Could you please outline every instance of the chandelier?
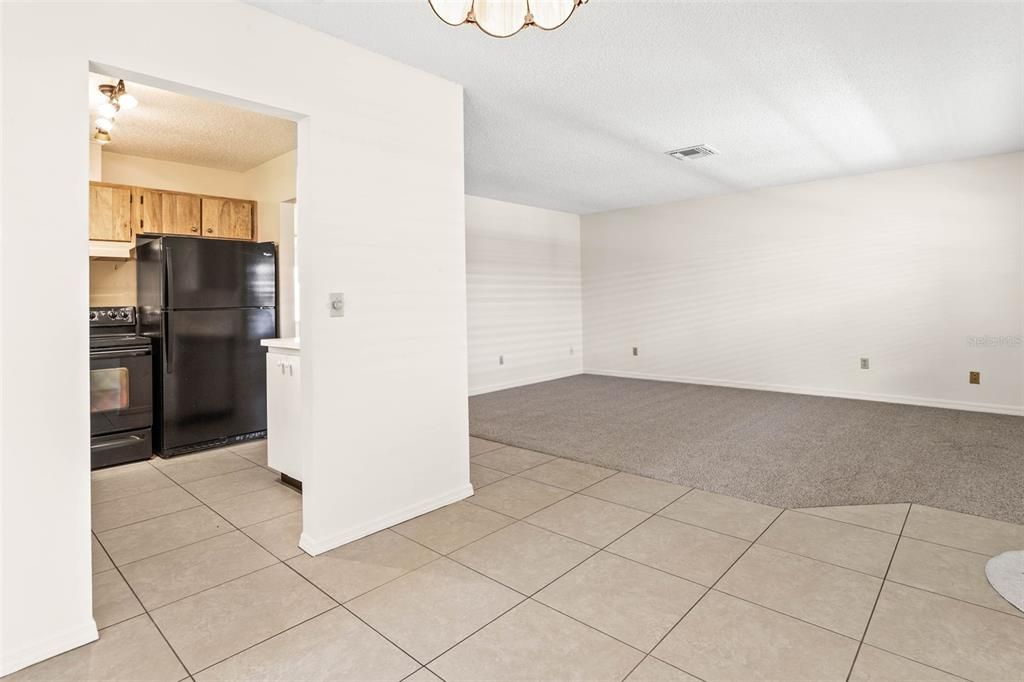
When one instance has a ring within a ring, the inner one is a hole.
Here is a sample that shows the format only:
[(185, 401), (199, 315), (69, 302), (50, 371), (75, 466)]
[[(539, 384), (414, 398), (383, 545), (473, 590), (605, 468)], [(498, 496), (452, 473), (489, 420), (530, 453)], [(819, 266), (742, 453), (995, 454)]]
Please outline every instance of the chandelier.
[(578, 6), (585, 4), (588, 0), (428, 0), (431, 7), (437, 16), (447, 24), (454, 26), (470, 23), (474, 24), (488, 35), (495, 37), (510, 37), (526, 27), (535, 26), (544, 30), (555, 30), (566, 22)]

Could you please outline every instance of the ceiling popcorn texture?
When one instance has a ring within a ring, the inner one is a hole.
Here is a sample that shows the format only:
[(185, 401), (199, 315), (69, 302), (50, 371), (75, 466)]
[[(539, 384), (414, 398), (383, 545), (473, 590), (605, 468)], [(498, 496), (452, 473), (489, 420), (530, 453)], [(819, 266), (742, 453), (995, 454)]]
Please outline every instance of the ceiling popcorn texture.
[[(105, 146), (103, 151), (241, 172), (250, 169), (296, 148), (296, 125), (293, 121), (254, 112), (212, 100), (185, 95), (132, 82), (126, 80), (126, 91), (138, 99), (138, 107), (118, 113), (111, 133), (112, 141)], [(90, 73), (90, 132), (96, 116), (97, 86), (102, 83), (116, 83), (117, 79)]]
[[(465, 85), (466, 191), (471, 194), (584, 214), (593, 212), (1024, 149), (1024, 81), (1021, 3), (724, 3), (592, 1), (556, 32), (527, 29), (509, 39), (493, 39), (476, 30), (444, 25), (424, 0), (401, 2), (253, 2), (256, 6)], [(695, 144), (711, 144), (720, 154), (692, 164), (679, 163), (663, 152)]]

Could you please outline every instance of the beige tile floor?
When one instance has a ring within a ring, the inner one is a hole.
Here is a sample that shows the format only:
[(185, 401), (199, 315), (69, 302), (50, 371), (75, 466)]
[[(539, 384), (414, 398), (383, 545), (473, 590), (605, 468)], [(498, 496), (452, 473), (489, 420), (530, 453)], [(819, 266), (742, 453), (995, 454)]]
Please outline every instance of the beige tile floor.
[(1024, 616), (999, 597), (984, 580), (984, 563), (992, 553), (1024, 547), (1024, 527), (911, 504), (784, 510), (476, 439), (470, 440), (475, 496), (314, 558), (297, 547), (301, 524), (301, 498), (268, 469), (262, 443), (93, 473), (94, 610), (101, 640), (13, 674), (13, 680), (429, 680), (1015, 680), (1024, 677)]

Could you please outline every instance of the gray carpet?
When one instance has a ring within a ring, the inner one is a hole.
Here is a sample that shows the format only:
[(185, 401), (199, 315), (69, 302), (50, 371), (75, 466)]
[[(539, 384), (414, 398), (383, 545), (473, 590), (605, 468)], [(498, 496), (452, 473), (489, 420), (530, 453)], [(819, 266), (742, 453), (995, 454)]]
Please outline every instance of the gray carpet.
[(589, 375), (582, 375), (477, 396), (470, 398), (470, 431), (475, 436), (768, 504), (790, 508), (832, 505), (913, 502), (1024, 524), (1024, 417), (997, 415), (863, 401)]

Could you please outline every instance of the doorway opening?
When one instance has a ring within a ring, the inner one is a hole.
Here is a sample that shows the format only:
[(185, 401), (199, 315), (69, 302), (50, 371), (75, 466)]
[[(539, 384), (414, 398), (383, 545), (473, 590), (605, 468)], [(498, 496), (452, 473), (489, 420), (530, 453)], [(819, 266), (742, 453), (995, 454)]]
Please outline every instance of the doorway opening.
[[(108, 628), (147, 628), (156, 620), (151, 613), (209, 588), (295, 556), (301, 531), (300, 454), (286, 431), (298, 431), (299, 390), (274, 399), (283, 380), (298, 385), (296, 218), (297, 116), (278, 116), (186, 88), (100, 66), (90, 73), (89, 287), (93, 585), (94, 616), (101, 635)], [(282, 336), (292, 357), (284, 364), (275, 358)], [(268, 427), (286, 446), (268, 447)], [(194, 571), (179, 571), (182, 562), (193, 562)]]

